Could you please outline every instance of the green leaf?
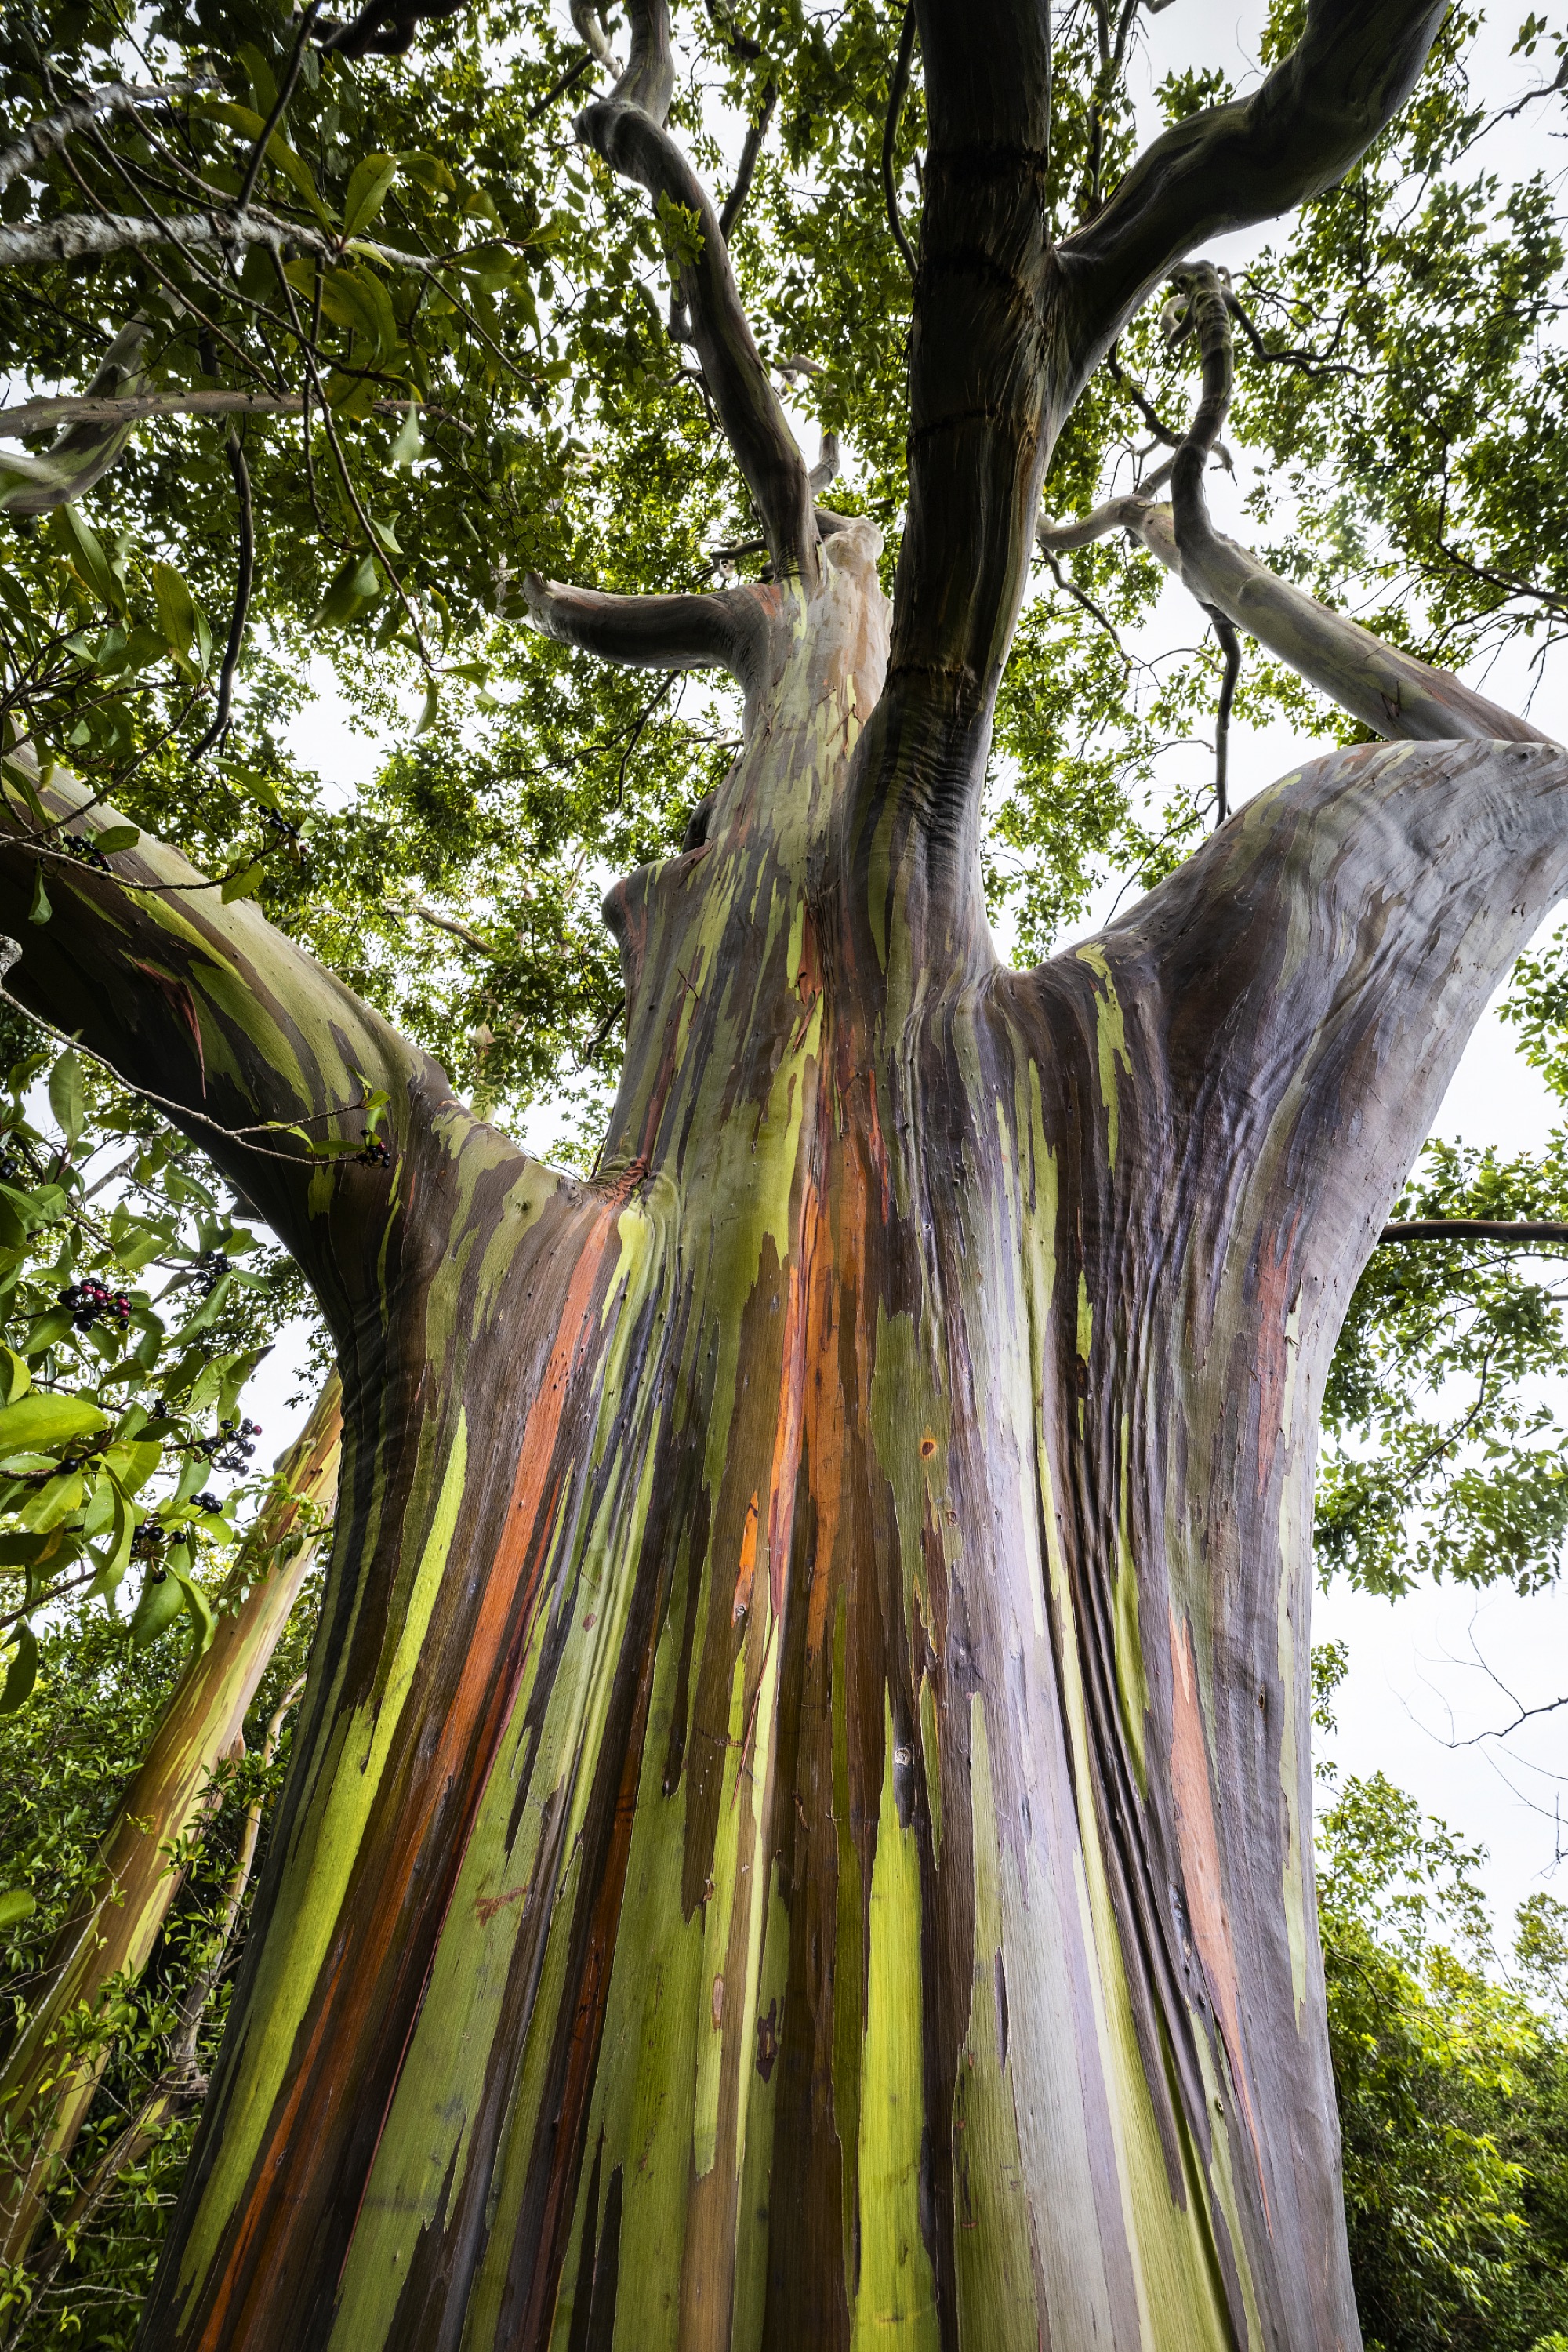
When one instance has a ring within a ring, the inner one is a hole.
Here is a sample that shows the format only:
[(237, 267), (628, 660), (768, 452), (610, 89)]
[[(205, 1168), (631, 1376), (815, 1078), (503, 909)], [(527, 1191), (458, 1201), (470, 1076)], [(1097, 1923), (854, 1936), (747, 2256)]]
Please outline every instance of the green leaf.
[[(58, 1307), (35, 1318), (29, 1325), (25, 1344), (25, 1353), (30, 1360), (47, 1352), (72, 1327), (68, 1310)], [(0, 1412), (0, 1424), (4, 1420), (4, 1414)]]
[(107, 1415), (87, 1397), (35, 1389), (16, 1401), (0, 1408), (0, 1454), (61, 1445), (101, 1430), (107, 1425)]
[(0, 1892), (0, 1929), (8, 1928), (33, 1916), (37, 1907), (36, 1899), (30, 1892), (22, 1888), (12, 1888)]
[(177, 1569), (171, 1570), (171, 1580), (177, 1581), (197, 1637), (196, 1654), (204, 1653), (210, 1646), (216, 1629), (216, 1616), (209, 1599), (204, 1590), (191, 1576)]
[(67, 1048), (56, 1061), (48, 1081), (48, 1092), (51, 1108), (71, 1150), (75, 1151), (86, 1122), (87, 1108), (82, 1066), (74, 1049)]
[(0, 1403), (8, 1404), (18, 1402), (33, 1385), (31, 1370), (24, 1359), (8, 1346), (0, 1345)]
[(117, 1264), (129, 1272), (138, 1271), (154, 1258), (165, 1245), (165, 1237), (152, 1229), (132, 1223), (121, 1229), (121, 1234), (113, 1239), (113, 1253)]
[(110, 827), (94, 837), (93, 846), (102, 854), (112, 855), (135, 847), (141, 840), (141, 829), (129, 824)]
[(151, 566), (154, 598), (166, 641), (179, 661), (188, 661), (196, 629), (194, 603), (184, 579), (173, 566), (160, 561)]
[(265, 878), (265, 866), (259, 863), (254, 863), (240, 872), (226, 876), (221, 884), (220, 898), (225, 904), (257, 896)]
[(420, 184), (432, 191), (449, 193), (455, 189), (456, 184), (452, 172), (441, 159), (423, 151), (411, 151), (400, 158), (405, 171)]
[(437, 716), (439, 704), (439, 680), (433, 677), (428, 681), (421, 716), (415, 730), (416, 734), (422, 734), (433, 725)]
[(130, 1641), (132, 1651), (143, 1649), (167, 1629), (185, 1606), (185, 1591), (179, 1574), (150, 1567), (130, 1623)]
[(315, 627), (342, 627), (360, 616), (384, 592), (381, 575), (373, 554), (350, 557), (334, 575), (310, 624)]
[(31, 1695), (37, 1680), (38, 1662), (38, 1643), (31, 1626), (23, 1622), (14, 1628), (15, 1650), (0, 1696), (0, 1717), (16, 1711)]
[(58, 507), (50, 518), (49, 531), (79, 575), (101, 601), (112, 606), (121, 601), (120, 589), (101, 541), (71, 505)]
[(395, 467), (403, 468), (411, 467), (420, 457), (423, 446), (417, 405), (411, 402), (405, 420), (393, 443), (389, 456), (389, 463)]
[(398, 158), (394, 154), (374, 152), (362, 158), (353, 169), (344, 203), (343, 224), (345, 235), (353, 236), (366, 227), (379, 213), (398, 170)]
[(43, 864), (39, 861), (35, 867), (35, 881), (29, 909), (28, 919), (31, 923), (42, 925), (51, 920), (52, 908), (45, 887)]

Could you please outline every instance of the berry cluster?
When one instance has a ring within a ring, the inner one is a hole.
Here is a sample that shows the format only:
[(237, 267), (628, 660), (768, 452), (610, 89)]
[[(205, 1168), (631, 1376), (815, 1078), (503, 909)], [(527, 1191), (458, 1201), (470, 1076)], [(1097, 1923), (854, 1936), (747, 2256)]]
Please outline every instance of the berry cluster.
[(261, 1433), (260, 1425), (245, 1418), (237, 1423), (231, 1420), (223, 1421), (215, 1435), (197, 1443), (193, 1451), (204, 1455), (217, 1468), (231, 1471), (242, 1471), (257, 1450), (253, 1442)]
[(26, 1180), (29, 1173), (9, 1150), (0, 1150), (0, 1181), (14, 1183), (19, 1179)]
[(392, 1163), (391, 1152), (386, 1143), (382, 1139), (366, 1135), (364, 1148), (356, 1156), (357, 1163), (388, 1169)]
[(209, 1490), (203, 1490), (191, 1498), (193, 1507), (199, 1511), (219, 1513), (222, 1508), (222, 1498)]
[(192, 1278), (200, 1295), (205, 1297), (210, 1295), (223, 1276), (230, 1270), (230, 1260), (223, 1251), (215, 1249), (202, 1254), (196, 1260), (193, 1271)]
[(90, 839), (66, 830), (59, 836), (60, 845), (70, 856), (88, 866), (105, 872), (111, 870), (108, 857)]
[(142, 1522), (133, 1536), (131, 1548), (132, 1557), (144, 1561), (156, 1562), (160, 1559), (165, 1540), (164, 1531), (159, 1521), (149, 1519)]
[(61, 1295), (59, 1304), (70, 1313), (74, 1327), (80, 1331), (89, 1331), (100, 1318), (123, 1328), (129, 1325), (132, 1305), (128, 1296), (121, 1292), (110, 1292), (105, 1284), (90, 1279), (68, 1286)]

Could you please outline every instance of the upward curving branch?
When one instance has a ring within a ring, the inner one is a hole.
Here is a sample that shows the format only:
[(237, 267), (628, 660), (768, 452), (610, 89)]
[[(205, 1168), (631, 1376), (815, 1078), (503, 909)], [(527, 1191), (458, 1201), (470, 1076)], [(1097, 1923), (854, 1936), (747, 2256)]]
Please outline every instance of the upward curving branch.
[(1275, 216), (1321, 192), (1344, 174), (1396, 113), (1414, 87), (1451, 0), (1310, 0), (1303, 37), (1253, 95), (1196, 114), (1169, 130), (1139, 157), (1097, 216), (1058, 247), (1071, 375), (1062, 393), (1068, 405), (1122, 326), (1165, 272), (1196, 244), (1217, 233)]
[[(1109, 500), (1080, 520), (1064, 524), (1041, 519), (1036, 539), (1048, 560), (1123, 529), (1177, 575), (1205, 611), (1247, 634), (1378, 735), (1391, 740), (1553, 741), (1543, 731), (1444, 672), (1384, 640), (1282, 579), (1252, 552), (1214, 530), (1204, 487), (1205, 469), (1228, 413), (1233, 382), (1232, 300), (1216, 270), (1205, 262), (1178, 274), (1203, 365), (1201, 400), (1175, 456), (1152, 474), (1138, 493)], [(1156, 505), (1152, 493), (1169, 478), (1173, 502)]]
[(777, 575), (816, 575), (817, 534), (806, 467), (756, 345), (742, 307), (719, 215), (682, 151), (663, 127), (675, 81), (666, 0), (639, 0), (631, 11), (633, 37), (628, 68), (608, 98), (590, 105), (577, 119), (577, 134), (617, 173), (641, 185), (654, 200), (707, 391), (755, 503)]

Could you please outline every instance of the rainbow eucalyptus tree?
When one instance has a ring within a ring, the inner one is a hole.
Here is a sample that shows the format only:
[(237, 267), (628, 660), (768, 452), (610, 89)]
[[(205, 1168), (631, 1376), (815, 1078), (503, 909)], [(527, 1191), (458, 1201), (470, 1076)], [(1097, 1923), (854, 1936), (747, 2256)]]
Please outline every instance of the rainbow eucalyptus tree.
[[(55, 920), (26, 929), (34, 857), (16, 828), (0, 861), (0, 917), (26, 944), (9, 985), (182, 1113), (300, 1257), (335, 1333), (345, 1395), (341, 1510), (310, 1683), (233, 2015), (143, 2341), (227, 2352), (752, 2347), (1328, 2348), (1356, 2344), (1311, 1882), (1308, 1526), (1319, 1398), (1343, 1307), (1473, 1023), (1510, 958), (1568, 883), (1568, 757), (1429, 672), (1372, 697), (1372, 724), (1413, 740), (1321, 758), (1248, 803), (1185, 865), (1100, 936), (1026, 973), (997, 960), (980, 891), (980, 807), (994, 708), (1031, 559), (1043, 469), (1079, 395), (1148, 293), (1215, 233), (1285, 211), (1343, 174), (1405, 100), (1446, 9), (1441, 0), (1311, 0), (1299, 43), (1249, 99), (1195, 112), (1152, 143), (1079, 228), (1053, 244), (1040, 197), (1051, 113), (1048, 12), (1011, 0), (917, 0), (929, 143), (909, 360), (908, 513), (889, 605), (871, 525), (823, 509), (746, 322), (717, 212), (665, 126), (674, 80), (662, 0), (638, 0), (626, 70), (577, 131), (657, 207), (706, 394), (756, 505), (771, 577), (710, 593), (630, 598), (531, 581), (536, 625), (612, 663), (729, 671), (745, 694), (744, 745), (678, 854), (617, 882), (606, 902), (627, 990), (626, 1070), (593, 1180), (542, 1167), (455, 1099), (444, 1072), (241, 899), (226, 904), (156, 842), (54, 869)], [(1176, 462), (1168, 526), (1184, 574), (1361, 709), (1370, 642), (1302, 600), (1265, 625), (1242, 555), (1205, 532), (1200, 475), (1226, 395), (1215, 278), (1185, 281), (1205, 350), (1205, 402)], [(45, 804), (76, 833), (100, 814), (58, 772)], [(384, 1093), (390, 1148), (360, 1145), (361, 1106)]]

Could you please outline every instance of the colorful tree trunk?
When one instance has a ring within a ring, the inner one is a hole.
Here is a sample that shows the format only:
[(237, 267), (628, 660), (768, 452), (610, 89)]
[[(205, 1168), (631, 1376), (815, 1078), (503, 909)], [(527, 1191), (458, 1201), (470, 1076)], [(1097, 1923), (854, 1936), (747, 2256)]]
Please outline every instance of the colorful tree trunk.
[[(61, 876), (70, 917), (32, 935), (15, 985), (184, 1112), (301, 1258), (334, 1326), (345, 1385), (342, 1508), (301, 1723), (230, 2025), (142, 2340), (161, 2352), (746, 2352), (1353, 2347), (1310, 1845), (1309, 1525), (1318, 1398), (1348, 1295), (1489, 989), (1568, 878), (1568, 756), (1536, 741), (1373, 745), (1320, 761), (1257, 798), (1121, 922), (1030, 974), (1000, 964), (984, 923), (976, 851), (991, 722), (1055, 432), (1122, 320), (1199, 238), (1296, 202), (1345, 169), (1407, 93), (1443, 9), (1412, 0), (1313, 0), (1300, 47), (1249, 100), (1200, 114), (1156, 142), (1091, 223), (1053, 249), (1037, 194), (1048, 120), (1048, 17), (1003, 0), (921, 5), (931, 136), (910, 371), (910, 505), (889, 615), (870, 526), (820, 512), (743, 317), (714, 210), (662, 126), (673, 80), (661, 8), (638, 0), (628, 73), (578, 126), (607, 161), (696, 221), (674, 260), (698, 361), (768, 536), (771, 585), (642, 601), (530, 583), (539, 626), (620, 661), (731, 668), (746, 691), (745, 748), (681, 852), (611, 893), (628, 988), (626, 1068), (598, 1171), (584, 1185), (539, 1165), (453, 1100), (442, 1074), (241, 901), (224, 908), (157, 844)], [(367, 1081), (391, 1094), (394, 1167), (292, 1160), (255, 1122), (307, 1116), (347, 1140)], [(32, 875), (20, 848), (0, 855), (0, 915), (20, 932)], [(56, 777), (53, 804), (82, 824), (82, 793)]]
[(0, 2176), (0, 2258), (16, 2263), (26, 2253), (94, 2095), (110, 2045), (99, 2035), (85, 2061), (75, 2055), (73, 2025), (91, 2021), (112, 1988), (141, 1978), (181, 1882), (170, 1849), (199, 1822), (215, 1767), (231, 1749), (316, 1554), (317, 1513), (331, 1514), (341, 1438), (341, 1399), (335, 1379), (322, 1393), (303, 1433), (279, 1461), (279, 1493), (264, 1512), (237, 1566), (237, 1578), (251, 1581), (237, 1607), (219, 1613), (210, 1646), (190, 1659), (103, 1841), (97, 1874), (54, 1939), (26, 2024), (0, 2065), (0, 2150), (9, 2159)]

